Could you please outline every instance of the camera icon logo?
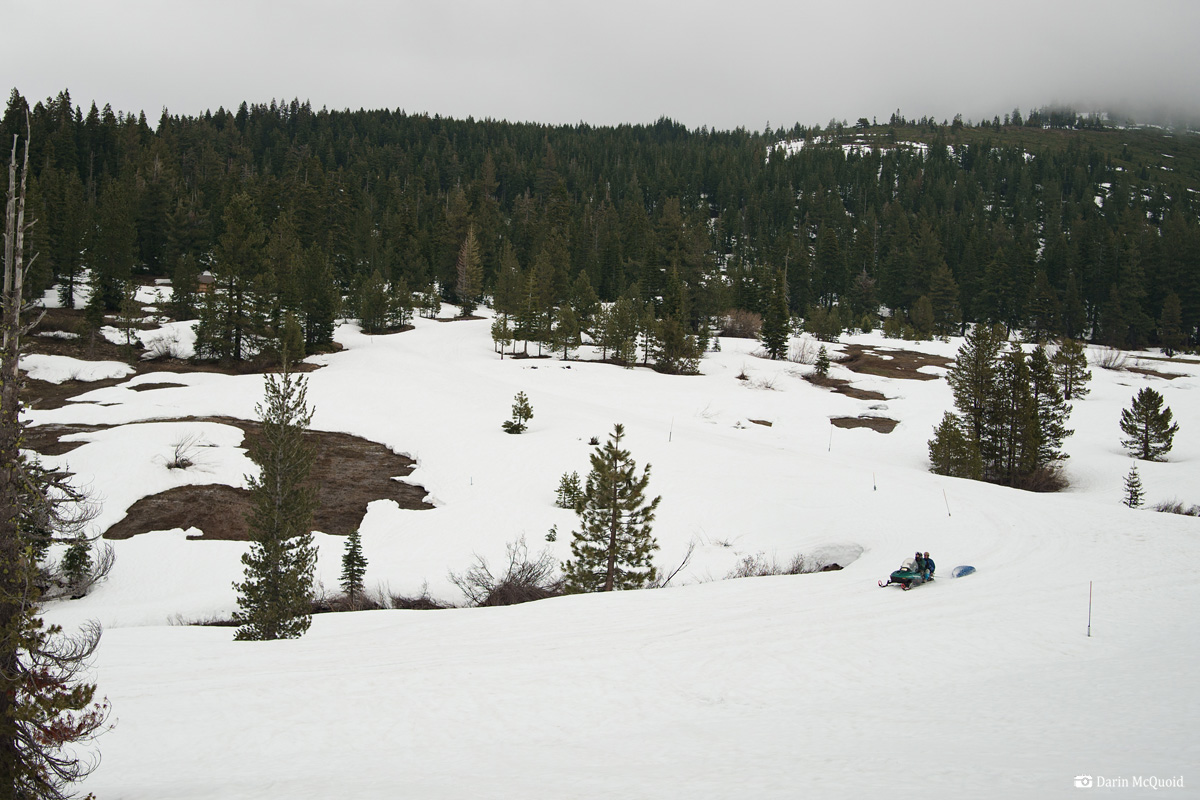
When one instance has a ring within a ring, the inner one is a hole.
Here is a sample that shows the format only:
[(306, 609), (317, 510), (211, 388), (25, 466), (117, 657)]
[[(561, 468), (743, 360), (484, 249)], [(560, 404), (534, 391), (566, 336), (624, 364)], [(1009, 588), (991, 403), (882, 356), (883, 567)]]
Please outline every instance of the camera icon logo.
[(1089, 775), (1079, 775), (1074, 778), (1074, 785), (1078, 788), (1089, 788), (1093, 787), (1093, 777)]

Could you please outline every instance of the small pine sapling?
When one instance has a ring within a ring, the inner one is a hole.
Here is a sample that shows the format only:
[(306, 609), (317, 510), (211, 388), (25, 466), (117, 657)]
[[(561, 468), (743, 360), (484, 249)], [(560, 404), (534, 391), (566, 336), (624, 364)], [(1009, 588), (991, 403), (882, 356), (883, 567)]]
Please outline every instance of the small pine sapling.
[(1125, 496), (1123, 502), (1128, 508), (1137, 508), (1143, 505), (1144, 501), (1144, 496), (1142, 483), (1135, 463), (1126, 477), (1124, 483)]
[(822, 345), (819, 350), (815, 364), (815, 373), (819, 378), (827, 378), (831, 364), (825, 345)]
[(75, 537), (63, 557), (61, 565), (63, 575), (73, 594), (81, 586), (87, 578), (92, 567), (91, 543), (86, 536), (80, 534)]
[(570, 473), (563, 473), (556, 495), (556, 504), (559, 508), (568, 509), (574, 509), (583, 492), (580, 475), (577, 471)]
[(342, 569), (340, 579), (340, 584), (352, 606), (360, 599), (364, 590), (363, 580), (367, 569), (367, 560), (362, 551), (360, 534), (357, 528), (348, 535), (342, 560)]
[(533, 411), (524, 392), (520, 391), (514, 398), (514, 403), (512, 407), (512, 419), (504, 422), (501, 426), (505, 432), (512, 434), (520, 434), (528, 428), (526, 424), (533, 416)]

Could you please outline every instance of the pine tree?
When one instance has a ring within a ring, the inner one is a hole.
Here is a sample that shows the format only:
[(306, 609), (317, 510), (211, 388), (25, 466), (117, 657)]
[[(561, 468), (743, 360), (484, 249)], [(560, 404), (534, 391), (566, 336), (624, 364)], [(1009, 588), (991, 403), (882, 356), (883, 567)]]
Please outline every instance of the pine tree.
[(931, 275), (929, 296), (932, 306), (934, 322), (933, 331), (938, 337), (948, 337), (957, 333), (961, 325), (962, 315), (959, 300), (959, 288), (949, 268), (944, 261), (938, 261)]
[(787, 354), (790, 335), (790, 317), (788, 309), (786, 276), (782, 271), (777, 274), (774, 289), (766, 309), (760, 334), (760, 338), (771, 360), (783, 359)]
[(91, 543), (86, 536), (80, 534), (75, 537), (64, 554), (61, 564), (61, 569), (64, 577), (73, 591), (82, 584), (92, 567)]
[(1165, 355), (1170, 358), (1185, 344), (1186, 338), (1183, 332), (1181, 302), (1178, 294), (1172, 292), (1165, 298), (1159, 322), (1159, 338)]
[(591, 458), (591, 467), (582, 497), (575, 507), (581, 529), (574, 532), (571, 547), (573, 558), (563, 564), (566, 591), (573, 593), (642, 588), (655, 579), (656, 571), (652, 564), (652, 553), (658, 546), (651, 534), (651, 523), (662, 496), (645, 503), (645, 491), (649, 481), (650, 466), (646, 465), (640, 478), (636, 474), (636, 464), (628, 451), (620, 447), (625, 434), (623, 425), (617, 424), (607, 443), (597, 447)]
[(1164, 408), (1162, 395), (1148, 387), (1140, 390), (1134, 399), (1130, 408), (1122, 410), (1120, 427), (1126, 435), (1121, 444), (1134, 456), (1143, 460), (1164, 460), (1164, 455), (1172, 449), (1174, 436), (1180, 426), (1172, 421), (1173, 414), (1169, 407)]
[(818, 352), (814, 367), (816, 375), (821, 378), (827, 377), (831, 366), (831, 364), (826, 347), (821, 345)]
[(1000, 359), (996, 375), (996, 395), (989, 407), (989, 428), (995, 431), (994, 457), (989, 464), (985, 449), (985, 464), (999, 481), (1008, 485), (1016, 485), (1019, 480), (1037, 469), (1040, 428), (1028, 364), (1019, 344), (1013, 343)]
[(1144, 501), (1143, 488), (1136, 464), (1134, 464), (1125, 479), (1124, 484), (1124, 488), (1125, 494), (1123, 503), (1130, 508), (1137, 508), (1143, 505)]
[(967, 427), (971, 439), (982, 444), (991, 437), (988, 418), (994, 395), (997, 366), (1004, 341), (1004, 334), (1001, 328), (979, 324), (973, 327), (959, 350), (954, 364), (946, 378), (953, 391), (955, 404)]
[(1039, 428), (1037, 466), (1043, 467), (1068, 457), (1061, 450), (1064, 439), (1074, 433), (1065, 426), (1072, 407), (1067, 404), (1059, 387), (1052, 364), (1044, 347), (1039, 345), (1029, 356), (1029, 370), (1033, 399), (1036, 410)]
[(573, 509), (582, 497), (583, 493), (579, 472), (570, 472), (562, 475), (556, 494), (556, 505), (560, 508)]
[(342, 589), (347, 595), (352, 606), (361, 598), (364, 588), (363, 583), (368, 563), (362, 551), (360, 533), (356, 528), (347, 538), (342, 560), (342, 569), (340, 577), (340, 584)]
[(479, 247), (473, 223), (468, 225), (467, 232), (459, 251), (456, 263), (457, 282), (455, 288), (455, 294), (460, 306), (460, 314), (464, 317), (472, 315), (477, 307), (482, 293), (483, 273)]
[(942, 475), (979, 480), (983, 478), (983, 465), (978, 443), (971, 438), (961, 418), (951, 412), (945, 412), (942, 422), (935, 430), (934, 437), (928, 443), (932, 471)]
[(491, 328), (491, 335), (494, 343), (494, 347), (500, 354), (503, 360), (505, 348), (513, 341), (513, 333), (506, 314), (500, 314), (494, 318)]
[(580, 325), (575, 311), (572, 307), (565, 305), (557, 309), (554, 316), (554, 325), (551, 335), (551, 345), (554, 350), (562, 353), (563, 360), (569, 360), (571, 351), (579, 347), (580, 335)]
[(1087, 385), (1093, 374), (1087, 369), (1088, 365), (1086, 354), (1082, 345), (1078, 340), (1066, 339), (1059, 346), (1051, 360), (1056, 375), (1062, 388), (1063, 398), (1067, 402), (1084, 397), (1091, 391)]
[(528, 428), (526, 424), (533, 416), (533, 411), (524, 392), (520, 390), (514, 398), (511, 420), (506, 421), (501, 425), (504, 431), (511, 434), (521, 434)]
[(251, 510), (248, 521), (253, 544), (241, 560), (245, 566), (245, 581), (233, 584), (239, 595), (234, 620), (239, 626), (235, 638), (239, 640), (266, 640), (300, 637), (311, 623), (313, 573), (317, 553), (312, 541), (311, 520), (316, 503), (314, 491), (304, 485), (316, 454), (303, 438), (313, 413), (306, 404), (307, 381), (295, 378), (286, 362), (281, 374), (266, 376), (264, 401), (255, 408), (262, 422), (262, 432), (249, 443), (249, 455), (260, 468), (260, 475), (248, 478), (251, 497)]
[(23, 159), (19, 166), (15, 136), (8, 173), (4, 226), (3, 284), (0, 288), (0, 451), (0, 591), (0, 784), (7, 798), (61, 798), (69, 796), (70, 785), (86, 776), (96, 764), (86, 762), (79, 746), (91, 740), (104, 725), (108, 710), (107, 702), (95, 702), (96, 685), (84, 681), (87, 663), (99, 642), (100, 626), (93, 624), (76, 636), (64, 636), (61, 626), (45, 626), (38, 615), (37, 562), (25, 525), (35, 519), (39, 535), (60, 532), (78, 495), (39, 488), (21, 455), (20, 386), (19, 360), (22, 336), (32, 327), (22, 322), (24, 281), (31, 260), (26, 260), (25, 237), (32, 223), (25, 220), (26, 190), (29, 160), (27, 135)]
[(377, 334), (386, 331), (389, 308), (389, 299), (385, 282), (380, 272), (377, 270), (361, 285), (358, 302), (359, 318), (363, 332), (369, 334)]

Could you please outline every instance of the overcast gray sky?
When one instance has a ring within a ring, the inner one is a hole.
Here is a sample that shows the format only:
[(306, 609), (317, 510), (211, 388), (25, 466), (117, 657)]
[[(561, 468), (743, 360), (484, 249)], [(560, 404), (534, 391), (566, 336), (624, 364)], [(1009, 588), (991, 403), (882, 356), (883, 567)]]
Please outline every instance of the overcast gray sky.
[(68, 88), (76, 105), (111, 104), (116, 111), (145, 111), (153, 125), (164, 106), (177, 115), (297, 97), (319, 108), (397, 108), (446, 116), (600, 124), (651, 122), (664, 114), (692, 127), (759, 129), (888, 115), (898, 107), (905, 116), (988, 118), (1012, 110), (1065, 102), (1082, 110), (1118, 102), (1166, 108), (1200, 118), (1200, 0), (1009, 0), (1005, 2), (776, 0), (597, 0), (585, 4), (562, 0), (432, 0), (428, 2), (213, 0), (0, 0), (4, 42), (0, 49), (0, 76), (33, 102)]

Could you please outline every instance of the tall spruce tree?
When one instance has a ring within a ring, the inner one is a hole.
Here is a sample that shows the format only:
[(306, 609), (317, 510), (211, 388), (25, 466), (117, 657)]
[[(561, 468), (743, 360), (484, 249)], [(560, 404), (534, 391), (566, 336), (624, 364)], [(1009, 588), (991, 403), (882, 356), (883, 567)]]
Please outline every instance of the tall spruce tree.
[(1172, 422), (1173, 415), (1170, 407), (1164, 407), (1164, 399), (1161, 394), (1147, 387), (1140, 390), (1134, 399), (1130, 408), (1122, 410), (1120, 426), (1125, 435), (1121, 443), (1131, 454), (1140, 459), (1158, 461), (1163, 459), (1173, 446), (1173, 437), (1179, 429), (1178, 423)]
[(467, 229), (466, 235), (460, 247), (456, 263), (456, 279), (455, 294), (460, 307), (460, 314), (465, 317), (473, 314), (478, 305), (483, 288), (483, 271), (478, 240), (475, 231), (475, 227), (472, 222)]
[(775, 285), (766, 309), (760, 334), (761, 341), (770, 358), (776, 360), (786, 357), (790, 335), (790, 316), (788, 307), (786, 273), (781, 271), (776, 275)]
[(1065, 426), (1071, 411), (1071, 406), (1066, 403), (1054, 373), (1053, 366), (1045, 348), (1039, 345), (1029, 356), (1029, 371), (1032, 395), (1038, 419), (1037, 466), (1041, 467), (1068, 458), (1061, 448), (1066, 437), (1074, 433)]
[(251, 509), (248, 520), (253, 545), (241, 559), (245, 567), (245, 581), (233, 584), (239, 595), (234, 620), (239, 626), (235, 638), (239, 640), (268, 640), (300, 637), (311, 623), (313, 574), (317, 552), (312, 540), (311, 521), (316, 504), (315, 491), (304, 485), (315, 457), (314, 449), (304, 441), (304, 432), (309, 426), (313, 411), (307, 406), (307, 381), (292, 374), (286, 360), (281, 374), (266, 376), (264, 401), (255, 408), (262, 422), (261, 435), (250, 440), (249, 455), (261, 469), (258, 476), (248, 478), (251, 496)]
[(1061, 386), (1064, 400), (1069, 401), (1085, 397), (1090, 391), (1088, 384), (1093, 374), (1087, 369), (1088, 365), (1086, 354), (1082, 345), (1078, 340), (1066, 339), (1059, 346), (1051, 360), (1056, 375)]
[(958, 352), (953, 366), (946, 377), (952, 389), (956, 406), (969, 430), (970, 437), (981, 444), (990, 438), (989, 417), (994, 398), (997, 365), (1005, 339), (1003, 330), (996, 326), (980, 325), (972, 328)]
[[(1037, 468), (1040, 431), (1037, 409), (1032, 390), (1032, 382), (1026, 357), (1018, 344), (1014, 343), (1000, 358), (997, 374), (995, 402), (989, 405), (991, 427), (997, 435), (990, 443), (994, 446), (985, 448), (985, 463), (995, 478), (1005, 484), (1014, 485)], [(986, 459), (987, 454), (994, 456), (989, 464)]]
[(363, 583), (368, 563), (362, 550), (360, 532), (356, 528), (347, 538), (342, 559), (342, 569), (340, 577), (340, 585), (352, 606), (361, 599), (364, 589)]
[(608, 441), (591, 455), (591, 471), (587, 477), (583, 494), (575, 508), (581, 528), (575, 532), (571, 547), (573, 558), (563, 564), (566, 591), (573, 593), (642, 588), (655, 579), (656, 571), (652, 563), (652, 553), (658, 546), (651, 534), (651, 523), (661, 495), (646, 503), (645, 492), (650, 478), (650, 464), (638, 477), (636, 463), (628, 451), (621, 447), (625, 432), (623, 425), (617, 423)]

